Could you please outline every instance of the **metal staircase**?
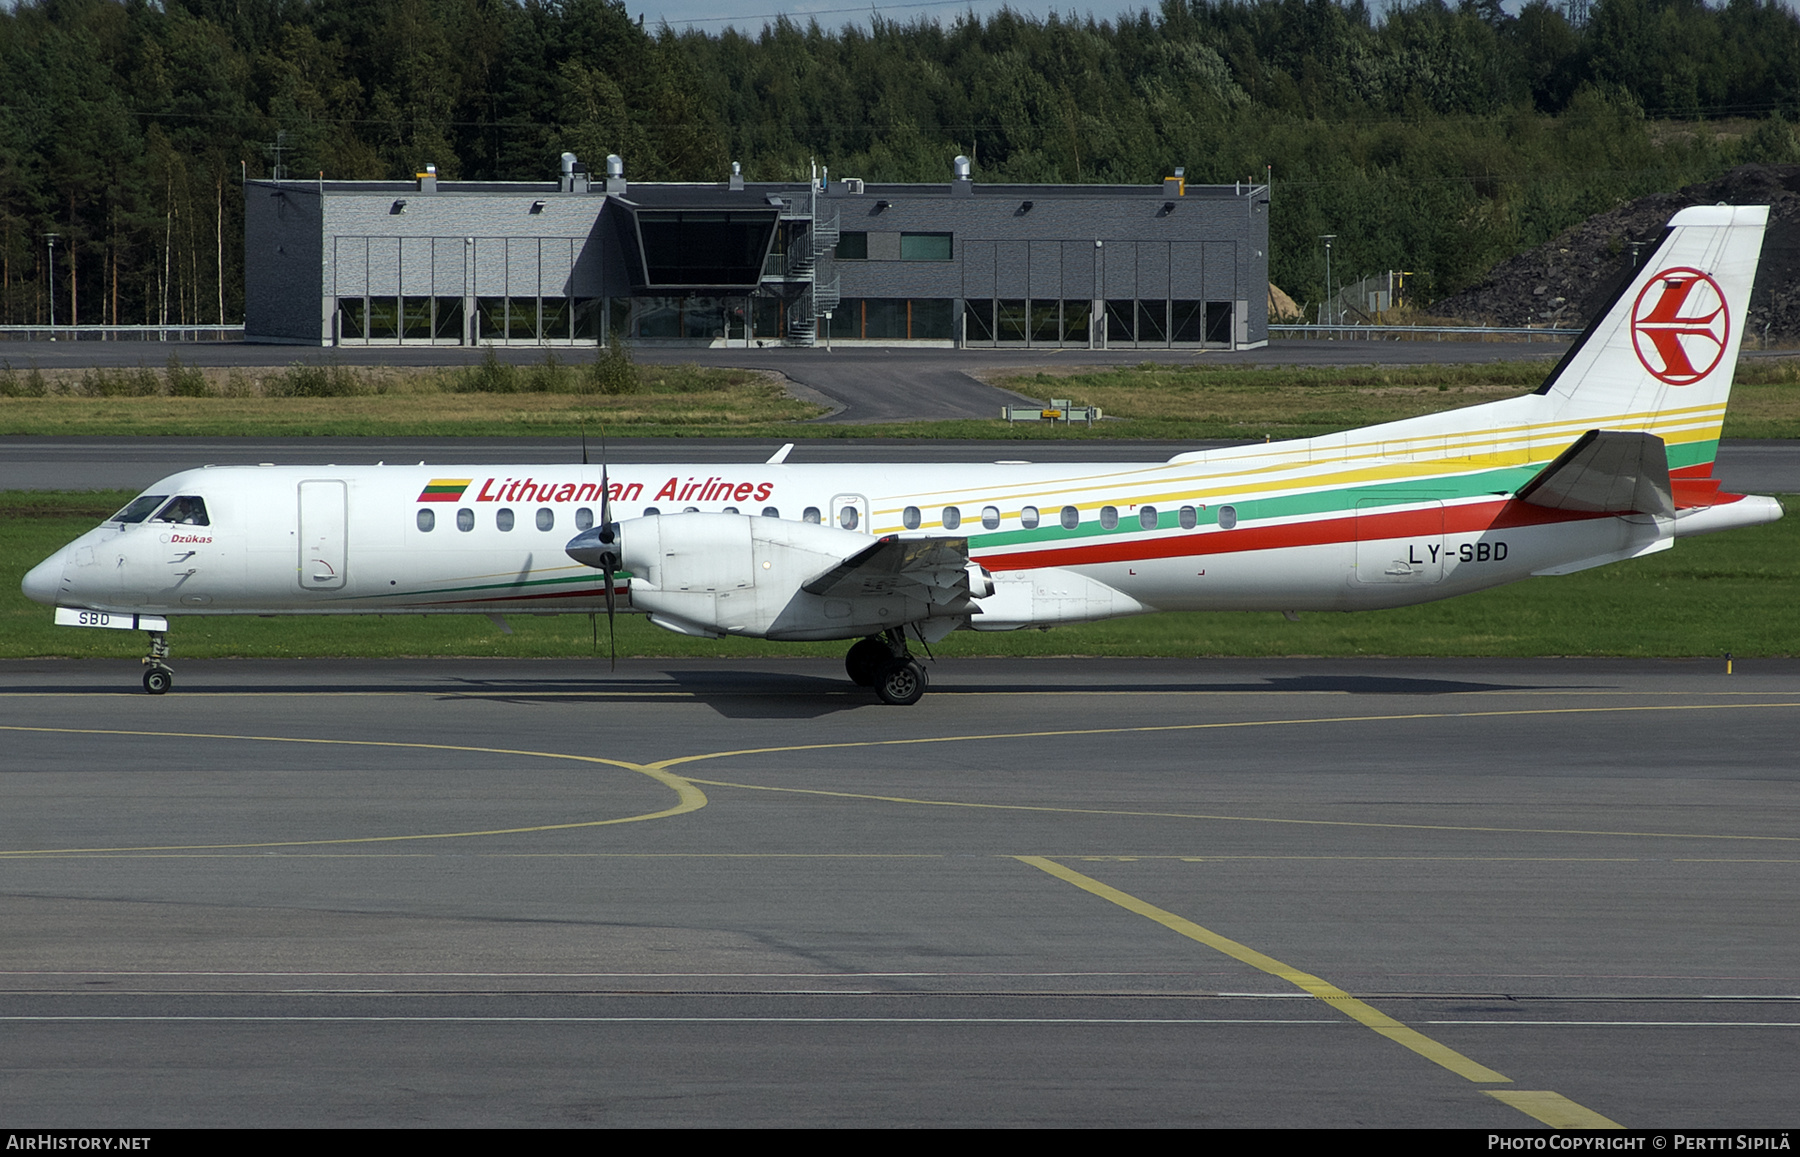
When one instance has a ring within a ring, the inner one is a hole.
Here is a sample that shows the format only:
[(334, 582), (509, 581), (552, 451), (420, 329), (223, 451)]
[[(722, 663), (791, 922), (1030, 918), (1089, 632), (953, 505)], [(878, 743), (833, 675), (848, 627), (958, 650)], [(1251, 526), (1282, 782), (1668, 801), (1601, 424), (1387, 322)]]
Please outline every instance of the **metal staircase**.
[(839, 281), (834, 268), (834, 254), (840, 239), (840, 219), (835, 210), (829, 220), (821, 220), (818, 211), (819, 186), (816, 177), (812, 184), (810, 211), (804, 242), (790, 247), (786, 275), (789, 283), (800, 282), (804, 287), (788, 308), (785, 345), (810, 348), (816, 344), (822, 315), (835, 310), (840, 302)]

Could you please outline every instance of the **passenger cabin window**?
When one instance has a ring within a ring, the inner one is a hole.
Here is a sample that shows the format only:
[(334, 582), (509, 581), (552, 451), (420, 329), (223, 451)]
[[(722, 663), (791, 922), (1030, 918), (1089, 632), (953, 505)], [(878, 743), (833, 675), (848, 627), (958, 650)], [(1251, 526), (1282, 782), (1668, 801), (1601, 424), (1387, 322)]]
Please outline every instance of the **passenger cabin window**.
[(552, 509), (547, 507), (540, 507), (537, 511), (535, 517), (536, 528), (540, 531), (551, 531), (554, 527), (555, 516)]
[(652, 516), (660, 515), (660, 509), (656, 507), (646, 507), (643, 512), (643, 516), (647, 517)]
[(727, 506), (723, 508), (723, 513), (730, 514), (736, 514), (740, 513), (739, 509), (735, 506)]
[(1060, 515), (1061, 526), (1065, 529), (1076, 529), (1080, 522), (1080, 514), (1078, 509), (1071, 505), (1062, 507)]
[(204, 501), (200, 496), (187, 495), (173, 498), (156, 516), (154, 521), (187, 525), (204, 526), (210, 525)]
[(1179, 521), (1182, 529), (1194, 529), (1197, 524), (1197, 513), (1196, 508), (1190, 505), (1185, 505), (1179, 508)]
[(502, 508), (496, 511), (496, 528), (503, 532), (510, 532), (514, 527), (514, 512), (509, 508)]
[(1219, 508), (1217, 522), (1220, 529), (1227, 530), (1234, 528), (1237, 523), (1237, 513), (1234, 505), (1226, 505)]
[(820, 508), (809, 506), (803, 511), (802, 520), (807, 523), (820, 524), (822, 520)]
[(922, 513), (919, 507), (913, 506), (906, 506), (903, 511), (902, 517), (903, 527), (908, 530), (915, 530), (919, 528), (922, 522)]
[(581, 507), (575, 511), (575, 525), (578, 530), (586, 530), (592, 528), (594, 521), (594, 515), (591, 508)]
[(153, 495), (147, 494), (137, 498), (116, 514), (109, 521), (124, 523), (140, 523), (167, 500), (168, 495)]
[(771, 506), (762, 508), (762, 516), (770, 518), (779, 518), (780, 514), (779, 509)]
[(1139, 511), (1139, 521), (1142, 529), (1156, 529), (1158, 525), (1158, 512), (1154, 506), (1142, 506)]
[(418, 530), (422, 532), (431, 532), (435, 527), (435, 512), (429, 508), (422, 508), (417, 511), (416, 522)]
[(1000, 512), (997, 507), (989, 505), (983, 508), (981, 516), (981, 522), (984, 529), (993, 530), (999, 527), (1001, 519)]
[(1115, 506), (1108, 505), (1102, 507), (1100, 511), (1100, 524), (1103, 530), (1112, 530), (1118, 526), (1119, 518), (1118, 511)]
[(1021, 525), (1026, 529), (1034, 529), (1038, 527), (1040, 520), (1040, 513), (1037, 507), (1028, 505), (1021, 508)]
[(840, 526), (847, 530), (856, 530), (859, 525), (859, 513), (857, 508), (853, 505), (846, 504), (840, 508), (838, 519)]
[(942, 525), (945, 529), (956, 529), (960, 527), (961, 519), (960, 509), (954, 505), (943, 508), (941, 519)]
[(464, 532), (469, 532), (473, 530), (475, 523), (475, 518), (473, 510), (465, 507), (457, 509), (456, 522), (458, 530)]

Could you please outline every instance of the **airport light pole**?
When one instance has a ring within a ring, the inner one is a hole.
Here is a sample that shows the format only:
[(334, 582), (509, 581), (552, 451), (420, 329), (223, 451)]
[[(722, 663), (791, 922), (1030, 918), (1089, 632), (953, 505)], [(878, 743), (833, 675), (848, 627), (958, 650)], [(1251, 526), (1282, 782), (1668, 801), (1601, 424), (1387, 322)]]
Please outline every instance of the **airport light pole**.
[(46, 284), (49, 307), (50, 341), (56, 340), (55, 335), (56, 318), (55, 311), (55, 299), (56, 291), (55, 282), (54, 249), (58, 234), (54, 232), (45, 233), (48, 253)]
[(1320, 324), (1324, 324), (1326, 304), (1330, 303), (1332, 295), (1331, 260), (1331, 248), (1336, 235), (1327, 234), (1319, 236), (1324, 244), (1326, 280), (1326, 299), (1320, 310)]

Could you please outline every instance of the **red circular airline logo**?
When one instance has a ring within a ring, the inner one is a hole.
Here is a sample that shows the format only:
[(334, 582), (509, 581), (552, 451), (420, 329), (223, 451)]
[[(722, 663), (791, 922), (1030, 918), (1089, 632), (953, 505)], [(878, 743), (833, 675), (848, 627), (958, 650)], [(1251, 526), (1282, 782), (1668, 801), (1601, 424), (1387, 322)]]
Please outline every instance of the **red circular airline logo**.
[(1675, 386), (1689, 385), (1708, 375), (1722, 360), (1730, 333), (1729, 313), (1723, 292), (1713, 277), (1692, 267), (1677, 267), (1658, 272), (1645, 286), (1633, 306), (1631, 328), (1636, 354), (1647, 371), (1660, 380)]

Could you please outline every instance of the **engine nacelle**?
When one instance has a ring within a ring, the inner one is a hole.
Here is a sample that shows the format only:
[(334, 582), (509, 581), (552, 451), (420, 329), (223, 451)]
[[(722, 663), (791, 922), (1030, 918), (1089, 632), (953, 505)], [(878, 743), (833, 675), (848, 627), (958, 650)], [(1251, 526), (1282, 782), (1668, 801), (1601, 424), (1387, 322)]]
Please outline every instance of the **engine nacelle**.
[(967, 617), (971, 609), (968, 598), (934, 601), (903, 583), (887, 591), (847, 598), (815, 595), (801, 588), (876, 542), (867, 535), (824, 525), (737, 514), (683, 513), (651, 516), (620, 522), (618, 532), (621, 565), (631, 573), (631, 605), (670, 629), (698, 628), (698, 633), (790, 640), (825, 640), (861, 637), (929, 618)]

